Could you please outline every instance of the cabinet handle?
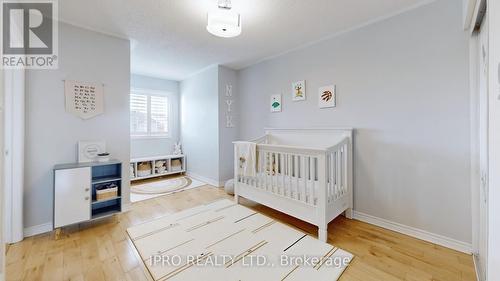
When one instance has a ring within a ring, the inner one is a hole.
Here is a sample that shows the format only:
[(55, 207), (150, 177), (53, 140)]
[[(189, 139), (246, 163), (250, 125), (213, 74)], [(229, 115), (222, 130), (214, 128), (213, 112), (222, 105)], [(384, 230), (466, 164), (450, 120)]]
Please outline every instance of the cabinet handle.
[(85, 200), (89, 201), (87, 200), (91, 199), (87, 196), (86, 198), (85, 196)]
[(85, 191), (89, 191), (90, 189), (89, 188), (85, 188)]

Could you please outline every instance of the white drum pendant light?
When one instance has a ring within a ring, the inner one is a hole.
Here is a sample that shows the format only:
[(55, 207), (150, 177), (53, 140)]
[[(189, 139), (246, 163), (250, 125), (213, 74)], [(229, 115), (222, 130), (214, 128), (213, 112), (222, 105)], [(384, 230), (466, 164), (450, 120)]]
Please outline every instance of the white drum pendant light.
[(216, 36), (221, 37), (229, 38), (230, 37), (235, 37), (241, 34), (241, 19), (240, 14), (235, 12), (231, 11), (231, 0), (219, 0), (217, 9), (208, 13), (207, 31)]

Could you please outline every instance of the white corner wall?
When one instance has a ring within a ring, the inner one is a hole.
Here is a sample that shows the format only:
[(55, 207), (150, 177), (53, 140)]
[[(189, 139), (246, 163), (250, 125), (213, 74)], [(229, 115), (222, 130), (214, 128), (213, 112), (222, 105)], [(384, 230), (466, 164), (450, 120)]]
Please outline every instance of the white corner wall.
[(131, 88), (150, 90), (155, 91), (155, 94), (159, 94), (167, 96), (170, 104), (171, 113), (170, 114), (171, 119), (169, 122), (170, 136), (165, 138), (131, 138), (131, 158), (150, 157), (152, 156), (167, 155), (172, 153), (174, 143), (179, 141), (180, 136), (179, 119), (180, 119), (179, 112), (180, 99), (179, 98), (179, 82), (171, 80), (163, 79), (135, 74), (131, 74)]
[[(236, 71), (219, 65), (219, 73), (218, 77), (219, 89), (219, 149), (220, 153), (219, 158), (219, 181), (222, 186), (225, 182), (233, 177), (234, 171), (233, 161), (234, 163), (234, 151), (232, 142), (238, 140), (240, 126), (239, 121), (239, 113), (241, 108), (238, 102), (238, 92)], [(232, 85), (232, 96), (228, 97), (226, 93), (226, 85)], [(227, 115), (231, 116), (234, 127), (227, 127)], [(231, 112), (228, 112), (228, 100), (232, 101), (231, 106)]]
[(181, 105), (181, 140), (187, 163), (187, 173), (193, 177), (218, 187), (219, 183), (219, 103), (218, 80), (218, 66), (212, 66), (186, 79), (180, 83)]
[[(238, 72), (238, 97), (241, 108), (239, 124), (242, 138), (248, 139), (262, 135), (264, 127), (352, 127), (356, 129), (354, 140), (354, 186), (355, 210), (362, 214), (368, 214), (380, 223), (385, 222), (432, 238), (470, 248), (471, 238), (470, 164), (470, 116), (468, 84), (468, 34), (463, 30), (462, 1), (440, 0), (391, 18), (249, 67)], [(317, 88), (331, 84), (337, 84), (337, 108), (319, 109), (317, 103)], [(306, 79), (307, 101), (291, 102), (291, 82)], [(271, 94), (283, 94), (283, 113), (270, 113), (268, 103)]]
[[(233, 177), (233, 141), (237, 140), (239, 133), (239, 124), (238, 119), (239, 109), (236, 71), (223, 66), (215, 65), (201, 71), (184, 80), (180, 83), (181, 107), (181, 140), (187, 159), (187, 174), (214, 186), (223, 186), (225, 182)], [(232, 115), (234, 127), (226, 127), (227, 114)], [(232, 85), (232, 97), (226, 96), (226, 85)], [(232, 112), (227, 112), (228, 106), (226, 101), (232, 100)]]
[[(105, 140), (111, 156), (124, 162), (122, 188), (123, 202), (125, 206), (129, 203), (128, 162), (130, 158), (129, 107), (130, 72), (130, 49), (128, 41), (72, 26), (60, 22), (59, 29), (59, 70), (29, 70), (27, 74), (26, 131), (24, 211), (25, 233), (32, 234), (51, 230), (53, 207), (53, 165), (77, 161), (77, 141), (82, 140)], [(104, 114), (88, 120), (84, 120), (65, 112), (64, 79), (99, 82), (104, 83)]]

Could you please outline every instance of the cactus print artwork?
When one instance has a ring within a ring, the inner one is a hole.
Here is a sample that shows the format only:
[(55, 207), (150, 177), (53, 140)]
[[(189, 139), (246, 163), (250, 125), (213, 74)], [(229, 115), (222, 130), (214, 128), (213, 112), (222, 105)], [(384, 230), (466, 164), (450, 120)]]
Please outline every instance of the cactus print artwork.
[(305, 81), (299, 81), (292, 83), (292, 100), (295, 101), (301, 101), (306, 99), (306, 92)]

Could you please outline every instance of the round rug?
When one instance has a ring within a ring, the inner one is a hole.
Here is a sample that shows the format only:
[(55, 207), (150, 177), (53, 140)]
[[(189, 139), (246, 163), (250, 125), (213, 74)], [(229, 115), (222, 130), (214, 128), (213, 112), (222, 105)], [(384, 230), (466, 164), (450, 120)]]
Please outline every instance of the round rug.
[(141, 194), (156, 194), (172, 192), (177, 191), (184, 188), (189, 186), (192, 182), (190, 178), (184, 177), (170, 179), (154, 182), (131, 186), (131, 192)]

